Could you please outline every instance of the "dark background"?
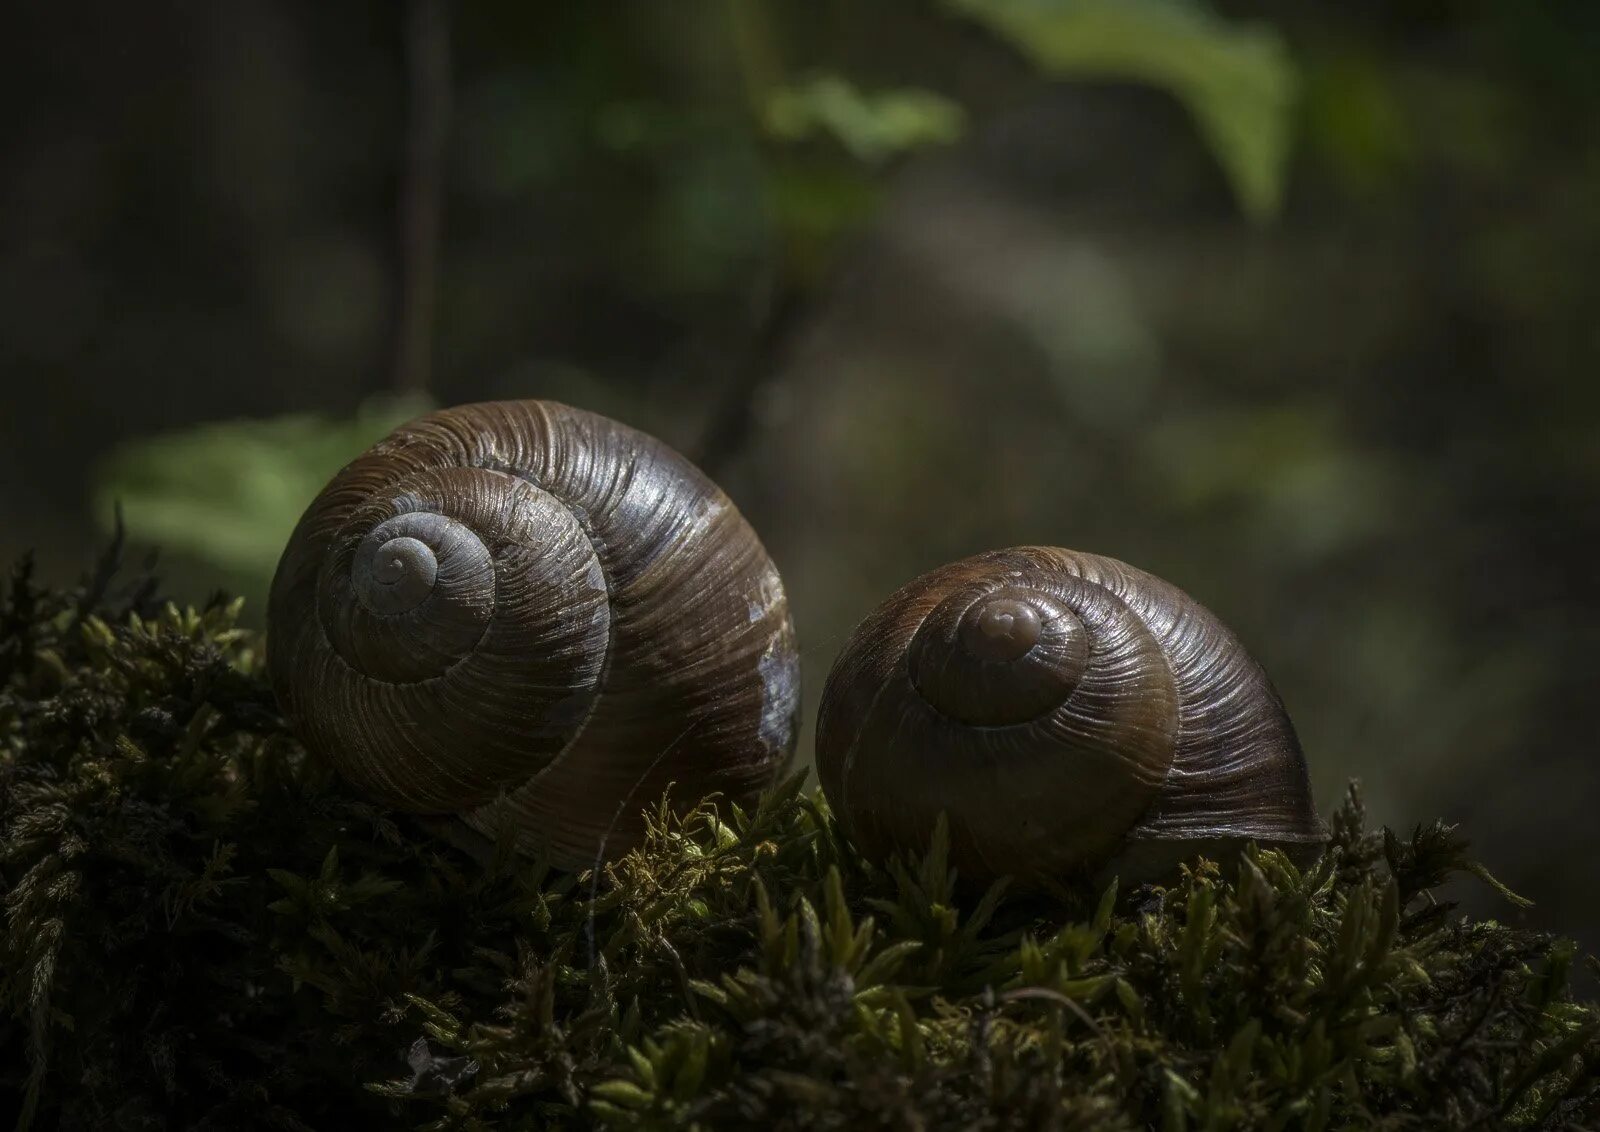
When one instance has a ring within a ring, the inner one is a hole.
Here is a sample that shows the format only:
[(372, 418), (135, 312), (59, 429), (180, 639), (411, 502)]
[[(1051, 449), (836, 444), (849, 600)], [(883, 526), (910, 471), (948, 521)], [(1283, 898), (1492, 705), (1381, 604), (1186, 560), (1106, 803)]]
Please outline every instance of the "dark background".
[[(805, 650), (809, 716), (841, 638), (888, 591), (926, 568), (980, 549), (1036, 541), (1113, 554), (1176, 581), (1231, 623), (1276, 679), (1301, 732), (1324, 810), (1356, 776), (1381, 821), (1459, 820), (1498, 875), (1538, 903), (1528, 918), (1600, 947), (1597, 709), (1600, 348), (1600, 6), (1587, 2), (1224, 4), (1204, 26), (1280, 42), (1295, 82), (1279, 208), (1250, 208), (1175, 85), (1139, 69), (1156, 36), (1133, 27), (1124, 63), (1058, 74), (956, 3), (838, 0), (610, 4), (173, 2), (18, 5), (0, 58), (0, 555), (36, 548), (44, 575), (71, 581), (104, 540), (116, 495), (137, 538), (161, 542), (172, 592), (197, 601), (219, 582), (257, 601), (291, 519), (329, 472), (416, 404), (521, 396), (560, 398), (623, 418), (702, 458), (761, 532), (785, 574)], [(862, 92), (909, 91), (921, 117), (879, 145), (837, 129), (794, 138), (769, 116), (772, 99), (819, 76), (842, 76)]]

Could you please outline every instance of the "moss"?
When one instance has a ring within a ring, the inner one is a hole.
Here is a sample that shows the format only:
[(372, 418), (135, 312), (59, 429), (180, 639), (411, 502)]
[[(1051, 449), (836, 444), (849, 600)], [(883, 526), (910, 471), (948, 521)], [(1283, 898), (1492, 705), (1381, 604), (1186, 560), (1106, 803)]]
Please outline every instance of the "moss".
[(1200, 862), (1167, 887), (1029, 897), (959, 888), (937, 836), (922, 859), (877, 871), (851, 853), (819, 796), (792, 779), (750, 812), (706, 803), (681, 820), (659, 806), (647, 846), (599, 871), (573, 876), (513, 855), (507, 838), (475, 852), (354, 796), (289, 737), (259, 676), (259, 640), (233, 626), (237, 608), (219, 600), (196, 612), (158, 605), (148, 584), (117, 588), (113, 556), (76, 592), (41, 590), (20, 566), (0, 601), (0, 1092), (33, 1128), (621, 1127), (904, 1128), (1264, 1128), (1563, 1127), (1600, 1113), (1600, 1012), (1569, 994), (1573, 947), (1542, 934), (1460, 917), (1435, 891), (1457, 872), (1481, 872), (1450, 827), (1420, 827), (1407, 837), (1367, 828), (1355, 790), (1334, 817), (1329, 854), (1305, 872), (1272, 852), (1252, 852), (1228, 870)]

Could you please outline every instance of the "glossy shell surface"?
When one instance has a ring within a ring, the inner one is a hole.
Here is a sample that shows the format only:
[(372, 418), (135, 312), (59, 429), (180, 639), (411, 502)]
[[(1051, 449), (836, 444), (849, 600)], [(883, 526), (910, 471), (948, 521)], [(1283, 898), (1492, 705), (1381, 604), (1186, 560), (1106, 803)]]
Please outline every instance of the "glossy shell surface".
[(783, 586), (759, 539), (722, 491), (661, 441), (604, 417), (550, 401), (477, 403), (430, 414), (400, 428), (340, 472), (303, 516), (280, 562), (269, 600), (268, 671), (285, 712), (305, 744), (376, 801), (414, 812), (455, 814), (485, 834), (513, 820), (525, 846), (574, 867), (631, 846), (643, 835), (641, 813), (672, 783), (674, 800), (688, 805), (714, 790), (744, 800), (771, 782), (792, 756), (799, 699), (798, 655)]
[(1152, 864), (1181, 858), (1185, 848), (1252, 841), (1313, 853), (1327, 835), (1314, 809), (1304, 756), (1281, 700), (1263, 671), (1215, 616), (1177, 587), (1115, 559), (1050, 547), (1021, 547), (974, 556), (930, 572), (897, 591), (858, 627), (827, 679), (818, 726), (817, 765), (823, 787), (850, 838), (871, 858), (924, 848), (941, 810), (950, 823), (953, 863), (969, 878), (1063, 876), (1100, 869), (1120, 858)]

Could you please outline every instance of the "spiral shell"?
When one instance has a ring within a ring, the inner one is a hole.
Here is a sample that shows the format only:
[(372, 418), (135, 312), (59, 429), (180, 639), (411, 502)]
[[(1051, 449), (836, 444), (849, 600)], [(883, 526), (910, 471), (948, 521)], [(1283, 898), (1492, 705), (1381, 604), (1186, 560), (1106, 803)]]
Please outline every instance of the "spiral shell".
[(826, 681), (818, 726), (817, 765), (823, 788), (848, 835), (869, 858), (925, 849), (941, 811), (949, 820), (953, 864), (967, 877), (1060, 877), (1109, 867), (1143, 880), (1184, 858), (1253, 841), (1312, 856), (1327, 836), (1313, 805), (1305, 761), (1288, 716), (1265, 674), (1214, 615), (1174, 586), (1114, 559), (1049, 547), (1021, 547), (969, 557), (921, 576), (890, 597), (858, 627)]
[(792, 756), (799, 699), (798, 658), (783, 586), (759, 539), (722, 492), (678, 454), (654, 438), (598, 415), (549, 401), (480, 403), (431, 413), (398, 429), (339, 473), (306, 511), (282, 556), (269, 599), (269, 674), (285, 713), (308, 748), (327, 759), (357, 788), (389, 806), (414, 812), (454, 814), (485, 834), (510, 817), (525, 846), (572, 868), (634, 845), (643, 834), (643, 813), (672, 783), (675, 801), (689, 805), (711, 791), (746, 800), (772, 781)]

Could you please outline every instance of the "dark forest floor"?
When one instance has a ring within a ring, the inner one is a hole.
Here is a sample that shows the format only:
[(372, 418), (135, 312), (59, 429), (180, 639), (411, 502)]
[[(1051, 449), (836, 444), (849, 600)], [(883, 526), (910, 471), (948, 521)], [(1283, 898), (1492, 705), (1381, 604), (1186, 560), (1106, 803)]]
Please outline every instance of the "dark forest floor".
[(1308, 872), (1267, 851), (1226, 869), (1200, 862), (1167, 887), (1035, 895), (966, 891), (948, 869), (937, 837), (924, 858), (884, 871), (867, 866), (841, 838), (821, 796), (792, 779), (751, 812), (710, 802), (679, 819), (661, 806), (648, 844), (593, 874), (566, 875), (497, 846), (473, 855), (353, 795), (291, 739), (259, 674), (259, 638), (233, 626), (238, 607), (220, 600), (197, 612), (166, 607), (149, 585), (118, 585), (112, 559), (76, 591), (39, 589), (21, 566), (0, 599), (0, 1119), (14, 1105), (25, 1128), (724, 1128), (1568, 1128), (1600, 1120), (1600, 1007), (1572, 1001), (1573, 946), (1545, 935), (1459, 915), (1437, 890), (1463, 871), (1494, 885), (1449, 826), (1368, 830), (1356, 789), (1333, 816), (1330, 849)]

